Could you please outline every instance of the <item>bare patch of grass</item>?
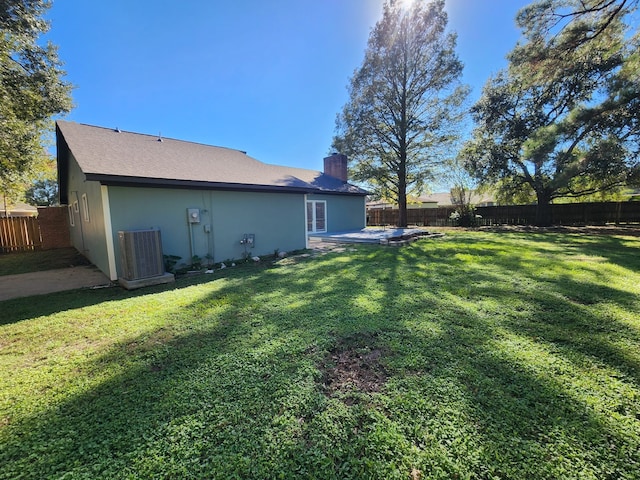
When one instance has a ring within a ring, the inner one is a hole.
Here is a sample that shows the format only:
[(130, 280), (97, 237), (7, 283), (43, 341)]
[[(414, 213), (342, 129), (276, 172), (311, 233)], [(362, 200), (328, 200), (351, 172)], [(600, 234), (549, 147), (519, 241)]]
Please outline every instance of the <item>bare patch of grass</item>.
[(328, 397), (338, 393), (346, 394), (352, 391), (367, 393), (380, 392), (387, 380), (387, 374), (382, 362), (386, 350), (375, 346), (375, 339), (369, 335), (365, 335), (358, 338), (349, 338), (345, 339), (332, 349), (324, 360), (321, 368), (323, 372), (323, 386)]

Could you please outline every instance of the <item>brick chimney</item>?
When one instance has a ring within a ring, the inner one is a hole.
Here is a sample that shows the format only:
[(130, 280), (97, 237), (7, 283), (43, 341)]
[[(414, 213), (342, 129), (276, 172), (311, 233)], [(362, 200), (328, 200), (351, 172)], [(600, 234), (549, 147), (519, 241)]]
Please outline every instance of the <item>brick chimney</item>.
[(324, 158), (324, 173), (328, 175), (332, 176), (346, 182), (348, 178), (347, 169), (347, 156), (342, 154), (337, 153), (333, 153), (331, 156)]

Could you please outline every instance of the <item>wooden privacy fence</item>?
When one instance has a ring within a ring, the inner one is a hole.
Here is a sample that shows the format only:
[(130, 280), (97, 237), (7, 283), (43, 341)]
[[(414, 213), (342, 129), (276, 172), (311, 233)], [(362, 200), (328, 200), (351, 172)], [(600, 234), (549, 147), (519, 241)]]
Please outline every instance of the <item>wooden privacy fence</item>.
[[(452, 207), (440, 207), (438, 208), (423, 208), (407, 209), (407, 216), (408, 224), (414, 225), (425, 226), (429, 225), (434, 226), (445, 226), (451, 224), (449, 218), (451, 214), (456, 209)], [(377, 226), (388, 225), (397, 225), (398, 221), (398, 209), (367, 209), (367, 225)]]
[(4, 253), (24, 251), (39, 249), (42, 245), (42, 241), (39, 223), (37, 217), (2, 217), (0, 220), (0, 252)]
[[(600, 202), (594, 203), (551, 204), (552, 223), (556, 225), (586, 225), (625, 224), (640, 223), (640, 202)], [(497, 206), (477, 207), (474, 212), (477, 216), (475, 220), (476, 225), (494, 225), (498, 224), (515, 225), (531, 225), (535, 223), (536, 205), (510, 205), (508, 206)], [(455, 207), (441, 207), (437, 208), (415, 209), (407, 209), (408, 223), (413, 225), (428, 226), (452, 226), (458, 224), (450, 219), (451, 213), (455, 211)], [(367, 209), (367, 225), (396, 225), (398, 221), (398, 209)]]
[[(640, 223), (640, 202), (595, 202), (587, 203), (551, 204), (552, 225), (592, 225)], [(482, 217), (478, 219), (480, 225), (502, 224), (529, 225), (535, 223), (536, 205), (519, 205), (517, 206), (499, 206), (477, 207), (474, 212)]]
[(38, 217), (0, 217), (0, 253), (5, 253), (38, 250), (45, 250), (70, 247), (71, 243), (69, 228), (68, 211), (66, 206), (57, 207), (38, 207)]

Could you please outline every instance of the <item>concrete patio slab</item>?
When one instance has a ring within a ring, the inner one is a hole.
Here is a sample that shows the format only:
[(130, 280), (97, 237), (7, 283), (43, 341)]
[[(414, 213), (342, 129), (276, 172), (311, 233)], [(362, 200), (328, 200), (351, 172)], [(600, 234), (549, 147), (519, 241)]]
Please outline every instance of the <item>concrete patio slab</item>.
[(387, 242), (391, 239), (397, 239), (421, 236), (429, 236), (430, 234), (426, 230), (415, 228), (366, 228), (361, 230), (346, 231), (338, 232), (309, 234), (309, 238), (320, 240), (325, 242), (348, 243), (383, 244)]

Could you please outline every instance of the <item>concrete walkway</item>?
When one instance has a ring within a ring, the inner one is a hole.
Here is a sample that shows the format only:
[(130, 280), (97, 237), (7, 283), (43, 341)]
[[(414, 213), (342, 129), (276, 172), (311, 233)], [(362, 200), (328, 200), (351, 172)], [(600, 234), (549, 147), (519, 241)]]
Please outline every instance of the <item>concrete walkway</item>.
[(110, 280), (94, 266), (77, 266), (68, 268), (4, 276), (0, 276), (0, 301), (17, 298), (83, 288), (110, 285)]

